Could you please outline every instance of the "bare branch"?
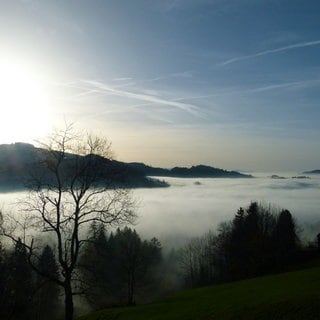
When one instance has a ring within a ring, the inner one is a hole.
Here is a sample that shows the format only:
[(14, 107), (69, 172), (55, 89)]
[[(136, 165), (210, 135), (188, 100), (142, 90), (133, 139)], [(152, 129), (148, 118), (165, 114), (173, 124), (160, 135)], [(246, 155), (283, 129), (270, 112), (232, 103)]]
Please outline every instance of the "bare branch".
[(66, 300), (66, 313), (70, 315), (73, 295), (83, 292), (73, 288), (75, 281), (81, 282), (77, 270), (80, 254), (83, 244), (87, 242), (86, 233), (90, 222), (97, 222), (111, 226), (117, 226), (123, 224), (133, 223), (136, 217), (134, 210), (135, 204), (128, 189), (111, 188), (111, 174), (108, 160), (112, 159), (111, 143), (106, 139), (90, 134), (86, 134), (83, 140), (83, 135), (75, 132), (73, 124), (67, 124), (63, 130), (57, 130), (50, 136), (46, 142), (39, 142), (39, 164), (30, 178), (30, 196), (20, 203), (23, 209), (22, 213), (27, 219), (23, 220), (17, 219), (12, 221), (11, 228), (2, 233), (14, 242), (18, 241), (19, 237), (23, 239), (23, 244), (29, 253), (29, 261), (34, 270), (40, 274), (50, 279), (49, 275), (44, 275), (36, 266), (36, 262), (39, 258), (36, 253), (35, 244), (38, 239), (34, 236), (39, 232), (50, 233), (55, 244), (59, 264), (61, 271), (60, 279), (51, 279), (64, 288)]

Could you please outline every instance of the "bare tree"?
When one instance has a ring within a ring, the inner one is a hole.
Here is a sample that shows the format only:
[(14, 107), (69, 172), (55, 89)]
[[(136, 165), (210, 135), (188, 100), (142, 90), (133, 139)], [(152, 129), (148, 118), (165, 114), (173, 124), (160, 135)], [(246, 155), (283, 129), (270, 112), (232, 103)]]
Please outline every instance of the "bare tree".
[[(53, 281), (63, 288), (65, 299), (65, 320), (72, 320), (74, 311), (73, 300), (74, 295), (81, 293), (77, 284), (77, 269), (79, 262), (79, 256), (86, 239), (87, 228), (93, 222), (98, 222), (111, 227), (133, 222), (135, 218), (134, 205), (129, 190), (119, 187), (113, 183), (113, 173), (108, 164), (111, 154), (110, 143), (105, 139), (88, 135), (84, 138), (76, 134), (72, 125), (66, 125), (64, 130), (57, 131), (51, 136), (46, 143), (41, 143), (36, 165), (29, 185), (30, 193), (28, 197), (23, 203), (23, 212), (27, 218), (28, 224), (22, 223), (22, 216), (15, 220), (20, 222), (10, 229), (3, 228), (3, 234), (17, 243), (19, 236), (29, 253), (29, 261), (34, 270)], [(39, 259), (39, 237), (36, 236), (35, 231), (49, 233), (56, 249), (59, 268), (59, 275), (46, 274), (36, 266)]]
[(187, 282), (193, 287), (201, 285), (213, 284), (214, 278), (216, 272), (215, 267), (215, 263), (217, 252), (217, 237), (210, 231), (200, 237), (194, 238), (189, 241), (184, 247), (180, 249), (179, 254), (179, 260), (180, 266)]

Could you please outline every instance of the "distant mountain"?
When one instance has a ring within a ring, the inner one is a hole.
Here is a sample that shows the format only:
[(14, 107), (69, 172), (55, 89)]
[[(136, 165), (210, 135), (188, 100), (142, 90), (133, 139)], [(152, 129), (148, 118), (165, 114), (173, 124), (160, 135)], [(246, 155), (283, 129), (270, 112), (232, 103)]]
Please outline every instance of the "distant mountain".
[(17, 143), (13, 144), (6, 144), (0, 145), (0, 185), (1, 189), (24, 188), (24, 182), (27, 178), (27, 175), (33, 166), (32, 165), (40, 159), (40, 154), (36, 148), (33, 145), (24, 143)]
[(303, 174), (320, 174), (320, 169), (315, 169), (317, 170), (307, 171), (303, 172)]
[[(16, 143), (14, 144), (0, 145), (0, 191), (9, 191), (19, 189), (23, 189), (30, 185), (31, 176), (42, 176), (42, 179), (49, 181), (50, 177), (45, 175), (47, 174), (43, 167), (41, 169), (41, 164), (48, 153), (45, 149), (37, 148), (30, 144), (20, 143)], [(169, 184), (163, 181), (156, 179), (150, 178), (141, 171), (129, 166), (125, 163), (100, 157), (99, 158), (99, 168), (96, 169), (103, 175), (100, 180), (111, 181), (111, 185), (115, 186), (135, 188), (144, 187), (144, 188), (163, 187), (169, 186)], [(67, 162), (72, 165), (74, 159), (81, 156), (73, 154), (67, 154)], [(68, 165), (67, 163), (64, 173), (66, 174)]]
[(285, 177), (281, 176), (274, 174), (270, 176), (270, 178), (275, 179), (288, 179)]
[(171, 169), (156, 168), (146, 165), (142, 163), (128, 163), (129, 167), (139, 170), (148, 176), (166, 177), (197, 178), (252, 178), (252, 175), (242, 174), (236, 171), (229, 171), (221, 169), (203, 165), (192, 166), (191, 168), (181, 167), (175, 167)]
[[(99, 170), (103, 175), (102, 179), (112, 179), (113, 185), (135, 188), (144, 187), (144, 188), (161, 187), (167, 187), (169, 184), (158, 179), (150, 178), (151, 176), (162, 177), (177, 177), (200, 178), (251, 178), (251, 175), (242, 174), (236, 171), (229, 171), (208, 166), (200, 165), (189, 168), (177, 167), (171, 169), (157, 168), (146, 165), (142, 163), (128, 163), (102, 158), (99, 161)], [(41, 161), (46, 155), (46, 150), (32, 146), (34, 145), (23, 143), (0, 145), (0, 191), (9, 190), (21, 188), (22, 189), (26, 187), (31, 175), (39, 174), (41, 167)], [(68, 154), (68, 159), (71, 163), (77, 157), (82, 157), (74, 154)]]

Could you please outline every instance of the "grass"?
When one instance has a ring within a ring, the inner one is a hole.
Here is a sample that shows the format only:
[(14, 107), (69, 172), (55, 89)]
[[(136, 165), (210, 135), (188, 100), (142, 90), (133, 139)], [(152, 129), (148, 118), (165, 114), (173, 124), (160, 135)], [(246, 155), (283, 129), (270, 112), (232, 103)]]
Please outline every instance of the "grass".
[(303, 270), (268, 276), (219, 285), (195, 289), (181, 292), (169, 298), (160, 300), (153, 303), (131, 307), (116, 308), (101, 310), (79, 318), (79, 320), (197, 320), (213, 319), (248, 320), (254, 319), (261, 320), (276, 320), (281, 319), (285, 320), (320, 319), (320, 266)]

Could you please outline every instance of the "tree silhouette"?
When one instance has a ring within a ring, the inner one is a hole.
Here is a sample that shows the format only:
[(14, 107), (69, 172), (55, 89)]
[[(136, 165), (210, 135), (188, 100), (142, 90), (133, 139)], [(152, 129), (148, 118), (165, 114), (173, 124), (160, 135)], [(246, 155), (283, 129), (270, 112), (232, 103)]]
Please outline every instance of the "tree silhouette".
[(288, 210), (280, 210), (269, 205), (253, 202), (245, 209), (239, 209), (231, 223), (225, 226), (222, 231), (218, 234), (219, 244), (219, 253), (220, 259), (218, 259), (220, 265), (218, 268), (221, 272), (222, 278), (226, 280), (234, 280), (263, 274), (287, 265), (292, 259), (298, 247), (299, 240), (298, 238), (295, 224), (291, 214)]
[[(135, 217), (133, 210), (133, 203), (128, 190), (118, 188), (112, 184), (112, 174), (106, 162), (111, 156), (110, 143), (105, 139), (88, 135), (76, 134), (72, 125), (66, 125), (65, 129), (56, 132), (48, 138), (48, 142), (40, 144), (43, 149), (39, 149), (39, 158), (29, 185), (31, 189), (30, 197), (24, 202), (25, 221), (20, 217), (12, 230), (9, 225), (3, 231), (4, 235), (17, 242), (18, 232), (25, 234), (23, 244), (27, 250), (29, 261), (34, 270), (61, 286), (64, 292), (65, 302), (65, 320), (72, 320), (74, 311), (73, 298), (75, 294), (81, 293), (76, 286), (79, 280), (77, 270), (80, 253), (86, 240), (85, 231), (93, 221), (108, 225), (119, 225), (123, 223), (131, 223)], [(51, 234), (57, 253), (57, 260), (59, 267), (59, 272), (58, 276), (46, 274), (38, 268), (39, 254), (36, 244), (37, 239), (34, 235), (35, 230)]]
[(131, 305), (135, 304), (137, 293), (141, 290), (153, 285), (155, 281), (154, 276), (154, 268), (160, 264), (162, 258), (160, 242), (155, 238), (151, 239), (150, 241), (142, 240), (136, 231), (126, 227), (121, 230), (118, 228), (114, 234), (112, 233), (107, 237), (103, 228), (94, 226), (93, 236), (82, 257), (83, 275), (88, 286), (86, 291), (86, 295), (90, 303), (96, 308), (100, 308), (116, 304), (124, 304)]
[(192, 239), (179, 251), (179, 260), (182, 271), (186, 281), (189, 286), (194, 287), (204, 285), (212, 284), (217, 271), (216, 265), (217, 253), (216, 247), (217, 243), (217, 237), (213, 233), (209, 232), (204, 235), (204, 236)]
[(38, 275), (37, 288), (36, 295), (34, 301), (34, 318), (39, 320), (43, 319), (43, 315), (46, 315), (46, 319), (56, 319), (58, 314), (58, 301), (60, 288), (55, 282), (50, 280), (50, 278), (58, 278), (59, 271), (54, 252), (50, 246), (46, 245), (43, 250), (39, 258), (37, 267), (40, 272), (45, 276)]
[(288, 263), (293, 259), (296, 252), (298, 248), (299, 243), (299, 239), (297, 233), (296, 225), (291, 214), (289, 210), (282, 210), (279, 215), (274, 229), (273, 238), (276, 257), (276, 263), (279, 267)]
[(12, 304), (11, 294), (12, 292), (10, 286), (10, 274), (9, 269), (10, 271), (8, 260), (8, 256), (7, 252), (3, 249), (1, 242), (0, 245), (0, 318), (3, 319), (7, 319), (9, 318), (11, 313), (12, 313), (12, 307), (11, 302)]
[(10, 292), (8, 292), (9, 304), (11, 313), (13, 318), (17, 320), (28, 319), (32, 319), (32, 299), (35, 286), (34, 281), (32, 270), (28, 262), (28, 253), (20, 238), (16, 243), (13, 251), (9, 257), (8, 268), (9, 266), (9, 272), (8, 277)]

